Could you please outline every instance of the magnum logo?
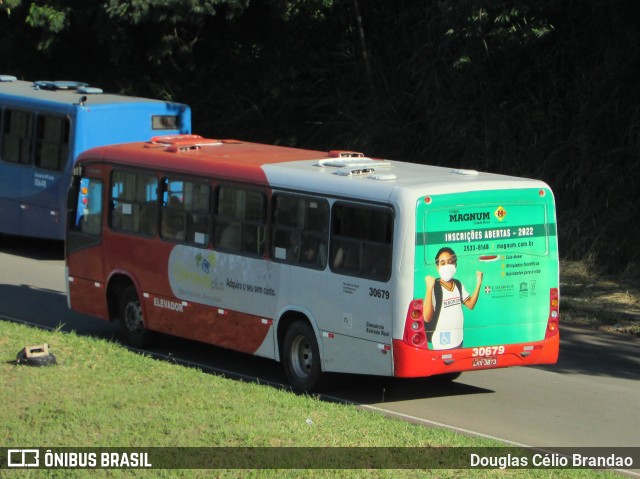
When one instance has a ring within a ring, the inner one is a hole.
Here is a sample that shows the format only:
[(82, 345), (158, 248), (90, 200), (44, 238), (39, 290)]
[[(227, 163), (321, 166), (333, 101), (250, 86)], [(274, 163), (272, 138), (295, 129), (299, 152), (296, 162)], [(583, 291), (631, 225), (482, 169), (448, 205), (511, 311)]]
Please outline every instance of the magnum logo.
[(477, 213), (459, 213), (449, 214), (449, 222), (457, 222), (478, 221), (485, 221), (490, 220), (490, 212), (479, 212)]
[(500, 221), (501, 221), (506, 217), (507, 213), (505, 209), (501, 206), (499, 206), (494, 213), (494, 216)]

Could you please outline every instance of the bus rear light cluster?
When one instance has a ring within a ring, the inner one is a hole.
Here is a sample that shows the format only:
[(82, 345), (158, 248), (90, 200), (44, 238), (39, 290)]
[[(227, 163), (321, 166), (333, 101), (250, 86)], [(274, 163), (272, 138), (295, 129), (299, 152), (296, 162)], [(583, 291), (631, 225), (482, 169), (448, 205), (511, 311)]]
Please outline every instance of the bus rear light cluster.
[(550, 291), (549, 316), (548, 320), (547, 329), (545, 337), (549, 338), (553, 336), (558, 333), (559, 309), (559, 293), (558, 288), (551, 288)]
[(422, 348), (427, 348), (427, 344), (423, 318), (423, 304), (422, 300), (414, 300), (410, 303), (405, 323), (404, 342), (410, 346)]

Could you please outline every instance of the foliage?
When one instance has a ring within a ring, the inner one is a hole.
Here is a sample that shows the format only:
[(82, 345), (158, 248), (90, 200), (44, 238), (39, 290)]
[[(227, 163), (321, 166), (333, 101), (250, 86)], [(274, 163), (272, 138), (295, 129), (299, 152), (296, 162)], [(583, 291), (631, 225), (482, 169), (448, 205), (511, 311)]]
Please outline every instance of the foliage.
[(361, 150), (372, 155), (542, 178), (552, 185), (559, 208), (561, 251), (566, 258), (590, 258), (614, 271), (638, 271), (640, 256), (633, 239), (640, 236), (640, 222), (635, 220), (635, 193), (638, 189), (640, 134), (640, 94), (635, 85), (640, 53), (628, 46), (639, 42), (640, 4), (631, 0), (556, 1), (406, 0), (172, 0), (46, 1), (4, 0), (0, 5), (0, 70), (28, 78), (75, 78), (121, 92), (177, 99), (193, 105), (195, 130), (203, 134), (325, 149), (341, 147)]

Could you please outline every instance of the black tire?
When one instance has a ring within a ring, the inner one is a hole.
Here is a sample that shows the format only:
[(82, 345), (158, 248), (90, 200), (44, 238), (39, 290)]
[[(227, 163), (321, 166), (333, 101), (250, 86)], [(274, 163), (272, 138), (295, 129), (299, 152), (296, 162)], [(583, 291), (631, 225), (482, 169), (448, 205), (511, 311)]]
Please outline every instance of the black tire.
[(46, 356), (37, 357), (31, 358), (27, 358), (27, 363), (31, 366), (38, 366), (36, 367), (56, 365), (57, 361), (55, 355), (50, 353)]
[(135, 288), (131, 285), (125, 288), (121, 297), (119, 318), (123, 337), (126, 343), (135, 348), (144, 348), (150, 345), (152, 341), (152, 333), (145, 328), (141, 305)]
[(286, 332), (283, 344), (283, 352), (282, 361), (286, 377), (293, 388), (298, 391), (308, 393), (316, 391), (322, 387), (324, 383), (324, 377), (321, 368), (321, 363), (318, 345), (316, 339), (314, 332), (310, 325), (305, 320), (298, 320), (291, 325)]
[(34, 366), (38, 367), (56, 365), (57, 361), (55, 355), (50, 353), (45, 356), (39, 356), (27, 358), (24, 350), (18, 354), (17, 359), (17, 364), (26, 364), (30, 366)]

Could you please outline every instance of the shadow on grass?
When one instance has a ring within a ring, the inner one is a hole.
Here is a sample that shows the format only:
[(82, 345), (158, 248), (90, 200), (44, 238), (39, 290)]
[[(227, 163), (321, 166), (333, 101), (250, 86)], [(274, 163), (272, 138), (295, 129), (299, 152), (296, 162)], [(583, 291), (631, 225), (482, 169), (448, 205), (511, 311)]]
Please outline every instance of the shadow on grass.
[[(120, 342), (119, 325), (68, 310), (64, 293), (22, 285), (0, 285), (0, 318), (23, 321), (32, 326), (66, 332), (74, 332), (80, 335)], [(193, 341), (158, 334), (157, 344), (143, 352), (158, 359), (198, 368), (233, 379), (267, 384), (274, 387), (288, 389), (287, 382), (281, 367), (277, 362)], [(327, 396), (332, 396), (334, 392), (348, 393), (349, 400), (365, 403), (376, 403), (382, 400), (397, 401), (422, 398), (485, 393), (490, 391), (460, 383), (441, 383), (433, 379), (402, 379), (353, 375), (333, 375), (332, 387), (325, 391)]]

